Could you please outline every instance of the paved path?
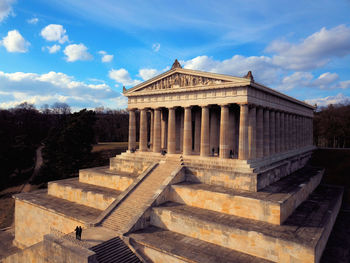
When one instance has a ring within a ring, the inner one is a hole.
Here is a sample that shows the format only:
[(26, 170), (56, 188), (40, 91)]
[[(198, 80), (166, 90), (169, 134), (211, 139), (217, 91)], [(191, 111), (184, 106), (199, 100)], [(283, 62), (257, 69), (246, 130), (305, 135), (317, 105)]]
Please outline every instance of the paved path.
[(29, 183), (38, 173), (43, 163), (42, 153), (43, 145), (42, 145), (38, 147), (36, 151), (36, 160), (35, 167), (31, 176), (23, 186), (23, 187), (20, 192), (30, 192), (31, 188), (31, 184)]

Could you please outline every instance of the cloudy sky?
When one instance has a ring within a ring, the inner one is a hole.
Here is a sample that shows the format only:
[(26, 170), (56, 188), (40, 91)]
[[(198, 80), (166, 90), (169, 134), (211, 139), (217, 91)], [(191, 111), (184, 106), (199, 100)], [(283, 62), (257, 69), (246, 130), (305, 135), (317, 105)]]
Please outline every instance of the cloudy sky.
[(320, 105), (343, 102), (350, 100), (350, 0), (286, 1), (269, 1), (247, 0), (243, 1), (199, 0), (184, 1), (142, 0), (0, 0), (0, 108), (12, 107), (24, 101), (35, 104), (39, 109), (41, 105), (64, 101), (74, 109), (99, 107), (126, 108), (126, 100), (121, 94), (122, 86), (130, 87), (169, 69), (176, 57), (185, 68), (242, 76), (251, 69), (256, 81), (302, 100)]

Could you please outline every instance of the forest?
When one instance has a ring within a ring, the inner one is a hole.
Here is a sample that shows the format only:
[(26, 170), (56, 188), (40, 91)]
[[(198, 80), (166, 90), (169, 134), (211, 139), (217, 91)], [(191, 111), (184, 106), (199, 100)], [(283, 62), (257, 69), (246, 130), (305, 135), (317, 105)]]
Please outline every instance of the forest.
[(79, 168), (88, 167), (94, 157), (91, 152), (93, 144), (99, 142), (122, 141), (127, 141), (128, 131), (128, 113), (124, 110), (113, 110), (101, 108), (93, 110), (82, 110), (72, 114), (69, 105), (62, 103), (56, 103), (50, 106), (44, 105), (39, 111), (33, 104), (23, 103), (16, 107), (6, 110), (0, 110), (0, 165), (1, 169), (0, 182), (0, 190), (24, 182), (33, 172), (36, 159), (36, 150), (42, 145), (42, 150), (43, 164), (36, 179), (35, 183), (70, 177), (77, 172)]
[[(0, 110), (0, 163), (1, 167), (0, 190), (13, 185), (22, 182), (32, 174), (35, 164), (36, 150), (42, 145), (43, 164), (38, 175), (33, 183), (40, 183), (69, 177), (76, 174), (80, 168), (91, 167), (95, 158), (91, 152), (93, 144), (104, 142), (128, 142), (128, 112), (124, 110), (115, 110), (100, 108), (93, 110), (82, 110), (71, 114), (70, 106), (64, 103), (56, 103), (50, 106), (45, 105), (38, 109), (33, 104), (23, 103), (16, 107), (6, 110)], [(350, 148), (350, 105), (330, 105), (327, 107), (319, 108), (315, 111), (314, 124), (314, 144), (319, 147)]]
[(319, 147), (340, 148), (350, 148), (350, 104), (340, 104), (334, 105), (330, 104), (330, 105), (326, 107), (322, 107), (316, 110), (314, 117), (314, 125), (313, 123), (314, 131), (314, 144)]

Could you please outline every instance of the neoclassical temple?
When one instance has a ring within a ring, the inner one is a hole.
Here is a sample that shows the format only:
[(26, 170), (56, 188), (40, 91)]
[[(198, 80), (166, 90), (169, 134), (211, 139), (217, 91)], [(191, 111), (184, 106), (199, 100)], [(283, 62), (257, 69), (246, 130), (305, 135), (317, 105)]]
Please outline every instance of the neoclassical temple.
[(196, 155), (202, 157), (237, 158), (241, 160), (259, 160), (292, 150), (305, 148), (313, 145), (313, 133), (312, 122), (314, 107), (296, 99), (288, 96), (255, 82), (251, 71), (244, 77), (238, 77), (191, 70), (182, 68), (177, 59), (170, 70), (128, 90), (124, 90), (124, 95), (128, 97), (129, 123), (129, 150), (136, 150), (136, 111), (139, 111), (139, 151), (159, 153), (163, 150), (170, 154)]
[[(50, 182), (47, 189), (15, 195), (15, 245), (23, 249), (3, 260), (4, 263), (27, 262), (50, 263), (73, 262), (103, 263), (110, 262), (178, 262), (182, 263), (189, 262), (265, 262), (302, 263), (319, 262), (341, 205), (343, 189), (327, 185), (320, 185), (324, 170), (307, 163), (313, 152), (312, 123), (314, 107), (255, 82), (251, 72), (242, 78), (185, 69), (176, 60), (170, 70), (123, 92), (128, 98), (128, 109), (130, 113), (128, 151), (111, 158), (109, 166), (98, 167), (79, 170), (79, 177)], [(75, 240), (74, 228), (81, 225), (84, 229), (81, 240)]]

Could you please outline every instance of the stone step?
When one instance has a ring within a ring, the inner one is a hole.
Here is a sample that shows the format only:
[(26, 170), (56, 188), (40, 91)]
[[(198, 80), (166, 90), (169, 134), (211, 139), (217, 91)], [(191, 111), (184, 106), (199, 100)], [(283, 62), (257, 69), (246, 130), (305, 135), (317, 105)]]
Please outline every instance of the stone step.
[(131, 191), (129, 195), (124, 198), (110, 213), (102, 222), (102, 226), (122, 233), (129, 231), (151, 204), (155, 201), (157, 197), (170, 182), (171, 178), (176, 176), (173, 172), (181, 166), (177, 163), (173, 162), (165, 162), (160, 164), (156, 167)]
[(312, 167), (306, 167), (272, 184), (257, 192), (252, 192), (236, 190), (224, 187), (205, 184), (195, 184), (186, 182), (174, 185), (172, 185), (169, 197), (171, 201), (192, 206), (238, 216), (262, 221), (274, 224), (282, 224), (294, 210), (298, 206), (311, 194), (321, 181), (324, 170)]
[(319, 186), (294, 212), (282, 225), (276, 225), (254, 220), (212, 211), (200, 208), (170, 202), (158, 207), (153, 208), (150, 218), (150, 223), (155, 226), (218, 245), (244, 253), (276, 262), (319, 262), (321, 256), (334, 223), (340, 207), (343, 192), (342, 188), (327, 186)]
[(134, 173), (131, 173), (111, 171), (107, 165), (103, 167), (98, 167), (86, 169), (79, 170), (79, 181), (83, 183), (109, 188), (119, 191), (123, 191), (129, 187), (133, 182), (138, 175)]
[(204, 241), (167, 230), (162, 229), (155, 227), (151, 227), (135, 232), (129, 235), (131, 244), (138, 249), (139, 253), (143, 255), (155, 263), (172, 262), (196, 262), (200, 263), (223, 262), (248, 263), (266, 263), (270, 261), (259, 258), (246, 254)]
[(96, 253), (96, 256), (99, 263), (117, 262), (124, 263), (122, 262), (129, 263), (142, 263), (139, 259), (133, 252), (124, 242), (123, 240), (118, 237), (109, 240), (91, 248), (89, 249)]
[(48, 194), (56, 197), (80, 204), (92, 207), (97, 209), (104, 210), (116, 199), (121, 192), (113, 189), (94, 185), (80, 182), (78, 178), (55, 181), (48, 183)]
[(51, 227), (65, 233), (73, 232), (76, 226), (87, 226), (98, 217), (102, 210), (97, 209), (83, 205), (53, 196), (47, 194), (47, 189), (35, 191), (27, 193), (23, 193), (15, 195), (15, 229), (16, 237), (15, 242), (22, 247), (26, 247), (42, 241), (44, 235), (51, 232)]

